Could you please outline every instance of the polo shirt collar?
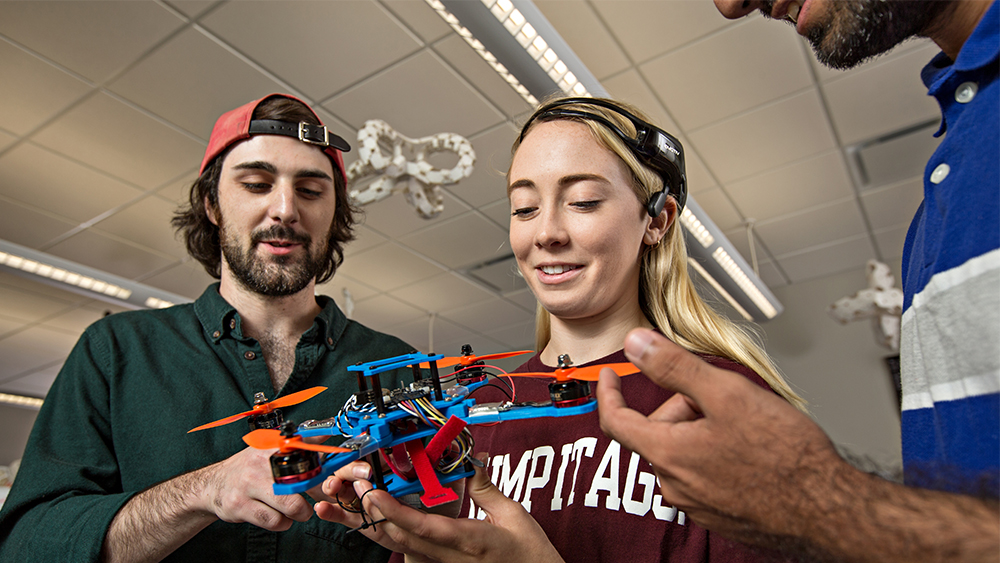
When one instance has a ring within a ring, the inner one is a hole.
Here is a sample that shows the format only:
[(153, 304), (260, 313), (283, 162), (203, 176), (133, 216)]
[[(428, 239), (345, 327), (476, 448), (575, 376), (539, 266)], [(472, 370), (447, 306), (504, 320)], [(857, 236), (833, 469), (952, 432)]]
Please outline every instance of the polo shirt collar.
[[(207, 287), (203, 293), (194, 304), (196, 314), (205, 332), (206, 338), (213, 342), (217, 342), (228, 336), (238, 339), (243, 339), (240, 315), (232, 305), (222, 297), (219, 291), (220, 283), (216, 282)], [(319, 341), (329, 349), (334, 349), (347, 326), (349, 321), (336, 304), (334, 300), (324, 295), (316, 295), (317, 303), (322, 309), (312, 325), (303, 336), (304, 342), (315, 342)]]

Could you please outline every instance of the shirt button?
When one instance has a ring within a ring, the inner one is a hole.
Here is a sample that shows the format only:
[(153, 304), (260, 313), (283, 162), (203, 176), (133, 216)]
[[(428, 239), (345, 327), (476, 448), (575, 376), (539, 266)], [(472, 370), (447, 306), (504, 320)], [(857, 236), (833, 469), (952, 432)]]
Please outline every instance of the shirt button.
[(236, 323), (235, 319), (231, 319), (229, 325), (230, 329), (235, 329), (236, 325)]
[(334, 344), (334, 339), (333, 341), (332, 337), (328, 337), (327, 340), (327, 344), (331, 346)]
[(213, 338), (218, 338), (221, 336), (221, 332), (217, 330), (213, 332)]
[(949, 165), (942, 163), (936, 167), (930, 175), (930, 179), (931, 183), (936, 184), (940, 184), (948, 175), (950, 171)]
[(965, 82), (958, 87), (955, 94), (956, 101), (963, 104), (970, 103), (976, 95), (978, 91), (978, 85), (974, 82)]
[(244, 353), (244, 356), (246, 360), (253, 360), (256, 358), (256, 354), (252, 351), (248, 351)]

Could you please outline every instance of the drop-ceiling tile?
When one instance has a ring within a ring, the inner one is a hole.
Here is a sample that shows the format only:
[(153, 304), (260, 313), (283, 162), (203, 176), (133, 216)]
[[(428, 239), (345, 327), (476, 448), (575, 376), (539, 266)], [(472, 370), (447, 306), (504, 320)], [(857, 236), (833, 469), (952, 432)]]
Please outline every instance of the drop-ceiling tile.
[(155, 192), (155, 196), (169, 202), (178, 207), (187, 205), (189, 200), (190, 189), (197, 176), (197, 169), (201, 161), (194, 163), (194, 167), (190, 171), (188, 177), (167, 183), (161, 188)]
[(386, 332), (388, 328), (423, 317), (427, 317), (427, 313), (387, 295), (382, 294), (371, 298), (356, 302), (353, 319), (375, 330)]
[(526, 289), (521, 291), (505, 294), (504, 298), (530, 311), (535, 311), (537, 306), (537, 301), (531, 291)]
[(875, 254), (870, 239), (867, 235), (862, 235), (820, 248), (812, 249), (778, 258), (779, 262), (793, 284), (853, 269), (864, 268), (868, 260), (874, 258)]
[(936, 100), (927, 95), (927, 91), (920, 78), (920, 71), (937, 50), (933, 46), (912, 51), (862, 70), (822, 84), (833, 123), (840, 136), (841, 143), (847, 145), (881, 136), (939, 116), (940, 112)]
[(908, 223), (912, 220), (923, 198), (923, 182), (922, 177), (917, 177), (912, 180), (862, 193), (861, 200), (867, 214), (872, 229), (876, 230)]
[(423, 230), (400, 238), (401, 243), (451, 268), (457, 268), (477, 264), (508, 254), (507, 232), (475, 213), (467, 213), (451, 220), (445, 221)]
[(28, 375), (0, 384), (0, 392), (2, 392), (31, 397), (44, 398), (62, 367), (62, 362), (49, 366), (43, 369), (34, 371)]
[[(530, 321), (522, 324), (490, 330), (484, 330), (483, 334), (502, 343), (510, 350), (530, 350), (534, 348), (535, 338), (534, 322)], [(523, 363), (530, 356), (526, 356), (514, 364), (516, 365)]]
[[(429, 316), (424, 316), (392, 327), (387, 331), (415, 347), (419, 351), (426, 353), (434, 352), (449, 355), (460, 355), (460, 347), (450, 346), (445, 349), (440, 344), (446, 342), (453, 342), (461, 340), (467, 337), (469, 330), (440, 317), (436, 317), (432, 325)], [(442, 369), (441, 375), (451, 372), (452, 368)], [(433, 347), (431, 343), (431, 330), (433, 330)]]
[(135, 279), (170, 265), (177, 260), (133, 246), (125, 241), (86, 230), (71, 237), (47, 249), (46, 252), (59, 257), (130, 279)]
[(142, 279), (142, 283), (171, 293), (185, 297), (193, 301), (200, 297), (208, 286), (218, 281), (210, 276), (201, 264), (192, 260), (187, 262), (177, 264), (153, 275)]
[(509, 231), (509, 226), (511, 215), (511, 210), (509, 200), (506, 197), (493, 203), (482, 206), (477, 209), (503, 229)]
[(533, 322), (534, 318), (534, 311), (530, 312), (506, 299), (494, 298), (489, 300), (480, 302), (467, 306), (446, 311), (442, 316), (460, 325), (479, 331), (491, 330)]
[(193, 19), (213, 5), (217, 3), (217, 0), (165, 0), (165, 3), (173, 7), (187, 16)]
[(179, 34), (108, 86), (110, 90), (206, 141), (217, 118), (225, 112), (271, 93), (283, 91), (283, 87), (196, 29), (189, 28)]
[(405, 302), (423, 310), (434, 312), (448, 311), (457, 308), (493, 299), (495, 295), (455, 273), (449, 272), (430, 278), (415, 283), (392, 291), (391, 295)]
[(64, 359), (69, 353), (76, 342), (79, 335), (64, 331), (37, 325), (26, 329), (0, 341), (0, 357), (4, 358), (4, 373), (20, 373), (33, 369), (41, 368), (52, 362)]
[(368, 119), (382, 119), (403, 136), (417, 138), (448, 132), (468, 136), (504, 121), (506, 117), (481, 98), (475, 90), (460, 79), (439, 59), (429, 52), (424, 51), (324, 103), (325, 108), (349, 122), (351, 126), (358, 128)]
[(0, 41), (0, 74), (4, 77), (0, 84), (0, 127), (18, 134), (25, 134), (59, 113), (90, 90), (88, 85), (76, 78), (8, 43)]
[[(0, 313), (0, 340), (9, 335), (16, 330), (22, 329), (25, 325), (25, 321), (5, 317)], [(3, 303), (0, 303), (0, 310), (2, 310)]]
[(46, 319), (42, 324), (44, 327), (58, 331), (64, 332), (79, 337), (87, 327), (104, 317), (106, 311), (111, 311), (111, 305), (105, 310), (91, 306), (69, 309), (51, 318)]
[(367, 227), (363, 223), (364, 219), (359, 214), (358, 218), (359, 222), (354, 228), (355, 239), (345, 245), (345, 257), (351, 255), (364, 251), (387, 241), (387, 238)]
[(758, 223), (755, 228), (757, 234), (775, 256), (779, 256), (811, 247), (865, 233), (866, 229), (856, 202), (853, 198), (845, 201), (822, 206), (792, 215), (785, 216)]
[(774, 288), (784, 286), (789, 284), (784, 275), (777, 268), (774, 263), (768, 262), (759, 265), (759, 276), (760, 278), (768, 288)]
[(732, 229), (743, 224), (743, 219), (730, 201), (726, 194), (719, 187), (698, 192), (697, 197), (691, 196), (706, 213), (711, 220), (720, 230), (725, 231)]
[[(64, 291), (65, 298), (54, 297), (49, 294), (26, 290), (19, 287), (13, 287), (6, 282), (10, 279), (18, 277), (11, 274), (4, 274), (4, 278), (0, 278), (0, 307), (5, 318), (28, 322), (36, 322), (56, 314), (72, 306), (72, 302), (80, 299), (75, 295)], [(40, 282), (29, 282), (36, 286), (44, 287)]]
[(584, 0), (567, 1), (563, 0), (539, 0), (534, 3), (586, 67), (598, 80), (619, 72), (630, 66), (630, 62), (623, 51), (601, 19)]
[(511, 118), (532, 109), (526, 100), (519, 94), (488, 65), (483, 58), (466, 43), (464, 39), (455, 34), (433, 45), (433, 49), (438, 53), (460, 73), (467, 81), (475, 87), (501, 110), (507, 117)]
[(201, 161), (205, 145), (112, 98), (106, 94), (100, 93), (88, 99), (41, 130), (33, 138), (37, 143), (75, 159), (89, 164), (124, 180), (146, 188), (159, 187)]
[(762, 221), (810, 207), (853, 196), (853, 187), (840, 151), (832, 150), (814, 157), (810, 157), (787, 165), (766, 171), (758, 175), (726, 185), (726, 190), (739, 210), (747, 217)]
[(0, 154), (7, 149), (17, 141), (18, 137), (15, 136), (4, 131), (0, 130)]
[(140, 190), (121, 181), (31, 143), (23, 143), (0, 157), (0, 180), (3, 184), (2, 193), (6, 197), (64, 218), (79, 222), (87, 221), (108, 210), (124, 204), (143, 194)]
[(182, 20), (155, 2), (79, 1), (44, 1), (0, 2), (0, 33), (9, 37), (64, 66), (96, 82), (103, 81), (126, 66), (183, 24)]
[(900, 265), (905, 239), (909, 225), (904, 225), (906, 224), (874, 231), (874, 237), (879, 251), (884, 261), (896, 267)]
[(472, 206), (477, 207), (506, 197), (506, 173), (509, 168), (511, 158), (510, 149), (517, 135), (516, 131), (510, 126), (502, 125), (486, 133), (470, 138), (476, 153), (476, 161), (472, 175), (455, 185), (445, 187), (446, 191)]
[(593, 5), (632, 60), (639, 63), (678, 47), (730, 24), (726, 19), (720, 16), (714, 5), (708, 2), (677, 1), (663, 2), (651, 2), (644, 0), (595, 0)]
[(202, 24), (275, 75), (299, 88), (311, 99), (322, 99), (382, 69), (419, 49), (420, 45), (410, 33), (373, 2), (284, 1), (228, 2), (202, 19)]
[(422, 39), (428, 43), (435, 41), (452, 32), (451, 27), (423, 0), (383, 0), (381, 4), (392, 12), (407, 26)]
[(352, 278), (381, 291), (387, 291), (422, 280), (443, 272), (441, 268), (392, 243), (386, 243), (347, 257), (339, 270)]
[(408, 203), (404, 194), (397, 193), (385, 199), (363, 207), (364, 213), (361, 221), (364, 226), (388, 238), (397, 238), (401, 236), (443, 221), (468, 211), (468, 207), (455, 199), (448, 193), (443, 193), (443, 212), (433, 219), (425, 219), (418, 215), (416, 208)]
[(0, 195), (0, 239), (31, 248), (37, 248), (74, 228), (76, 224), (53, 216), (37, 208), (22, 205)]
[(176, 207), (160, 198), (146, 197), (131, 204), (98, 223), (92, 228), (95, 232), (114, 235), (131, 242), (179, 259), (185, 258), (188, 254), (183, 239), (175, 231), (170, 223)]
[(791, 29), (785, 29), (761, 18), (753, 18), (643, 64), (640, 70), (661, 99), (668, 101), (671, 112), (685, 130), (690, 130), (739, 113), (810, 86), (812, 81), (807, 60), (798, 45), (798, 38)]
[(745, 178), (835, 147), (834, 137), (825, 116), (818, 93), (813, 89), (775, 103), (771, 103), (732, 119), (717, 123), (690, 133), (689, 137), (709, 168), (724, 185), (735, 180)]
[(346, 289), (355, 306), (358, 301), (370, 298), (379, 293), (377, 290), (353, 279), (339, 271), (337, 271), (331, 280), (321, 285), (316, 285), (315, 292), (318, 295), (325, 295), (334, 299), (339, 308), (347, 315), (347, 303), (344, 291)]
[(664, 109), (657, 95), (648, 85), (646, 81), (633, 67), (626, 71), (602, 81), (602, 85), (607, 89), (611, 97), (633, 105), (638, 108), (649, 117), (650, 122), (675, 136), (680, 137), (680, 128), (669, 114)]

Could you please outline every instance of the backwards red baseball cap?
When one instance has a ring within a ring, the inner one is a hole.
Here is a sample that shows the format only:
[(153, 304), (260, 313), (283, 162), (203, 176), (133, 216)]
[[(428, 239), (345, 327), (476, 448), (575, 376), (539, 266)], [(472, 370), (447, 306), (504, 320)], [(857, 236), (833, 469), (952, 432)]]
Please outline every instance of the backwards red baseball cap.
[[(285, 94), (271, 94), (260, 99), (248, 103), (222, 115), (215, 124), (199, 172), (199, 176), (214, 158), (236, 143), (255, 135), (264, 134), (281, 135), (296, 138), (305, 143), (318, 146), (330, 157), (346, 182), (346, 170), (341, 152), (351, 151), (350, 145), (342, 138), (332, 133), (324, 126), (316, 113), (304, 102), (293, 96)], [(314, 125), (302, 122), (295, 123), (272, 120), (251, 120), (254, 111), (262, 102), (273, 97), (282, 97), (301, 102), (315, 116), (320, 125)]]

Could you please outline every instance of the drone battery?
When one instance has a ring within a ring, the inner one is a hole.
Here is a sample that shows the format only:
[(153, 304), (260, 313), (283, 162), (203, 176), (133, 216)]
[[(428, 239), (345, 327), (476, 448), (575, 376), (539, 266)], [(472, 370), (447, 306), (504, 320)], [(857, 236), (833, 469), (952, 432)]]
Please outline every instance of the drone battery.
[(285, 453), (276, 453), (271, 456), (270, 461), (273, 476), (276, 483), (294, 483), (307, 480), (320, 473), (321, 467), (319, 461), (319, 455), (315, 452), (303, 450), (295, 450)]
[(571, 380), (562, 382), (554, 382), (549, 384), (549, 388), (550, 396), (555, 407), (560, 408), (575, 406), (587, 402), (590, 398), (590, 386), (588, 382), (577, 380)]

